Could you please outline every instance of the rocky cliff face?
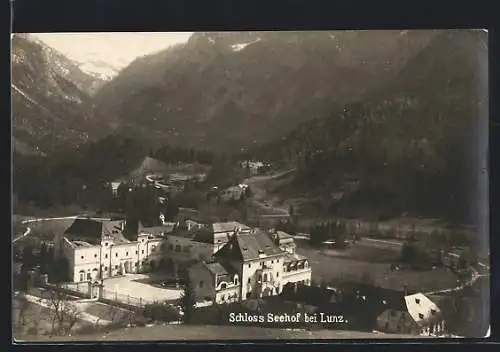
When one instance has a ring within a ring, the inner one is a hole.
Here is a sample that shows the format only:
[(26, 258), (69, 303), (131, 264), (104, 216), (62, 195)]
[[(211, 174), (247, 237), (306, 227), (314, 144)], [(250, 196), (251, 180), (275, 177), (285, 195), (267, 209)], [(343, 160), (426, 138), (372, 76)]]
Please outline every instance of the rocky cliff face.
[(346, 104), (357, 100), (367, 92), (381, 87), (393, 76), (436, 35), (436, 31), (339, 31), (335, 32), (293, 32), (195, 33), (187, 43), (135, 61), (110, 82), (104, 85), (95, 96), (95, 114), (120, 130), (168, 143), (228, 151), (277, 139), (300, 123), (312, 119), (322, 117)]
[[(479, 218), (479, 196), (482, 179), (480, 170), (486, 168), (487, 161), (484, 135), (488, 116), (488, 62), (487, 39), (485, 33), (477, 31), (459, 30), (440, 33), (417, 54), (407, 62), (399, 73), (383, 87), (323, 118), (304, 123), (280, 140), (253, 150), (255, 157), (271, 160), (275, 163), (283, 162), (299, 167), (291, 190), (327, 196), (334, 192), (344, 195), (340, 202), (326, 201), (324, 208), (357, 217), (379, 212), (388, 216), (397, 216), (406, 212), (473, 223)], [(353, 193), (344, 187), (353, 181), (357, 184)]]
[(92, 117), (92, 101), (91, 96), (104, 82), (81, 71), (76, 64), (58, 52), (28, 35), (17, 34), (12, 37), (11, 61), (12, 67), (11, 94), (12, 98), (12, 122), (15, 151), (22, 153), (30, 152), (43, 153), (64, 145), (77, 145), (87, 141), (95, 126)]

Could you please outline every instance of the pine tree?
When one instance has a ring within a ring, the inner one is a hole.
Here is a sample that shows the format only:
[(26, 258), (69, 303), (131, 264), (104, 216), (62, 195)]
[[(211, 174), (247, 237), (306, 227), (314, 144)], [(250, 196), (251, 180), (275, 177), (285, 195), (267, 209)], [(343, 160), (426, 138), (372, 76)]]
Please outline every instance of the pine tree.
[(190, 280), (189, 275), (186, 280), (183, 294), (182, 294), (180, 302), (183, 313), (184, 313), (183, 318), (183, 322), (186, 324), (191, 324), (193, 321), (193, 314), (195, 307), (196, 301), (195, 294), (191, 280)]

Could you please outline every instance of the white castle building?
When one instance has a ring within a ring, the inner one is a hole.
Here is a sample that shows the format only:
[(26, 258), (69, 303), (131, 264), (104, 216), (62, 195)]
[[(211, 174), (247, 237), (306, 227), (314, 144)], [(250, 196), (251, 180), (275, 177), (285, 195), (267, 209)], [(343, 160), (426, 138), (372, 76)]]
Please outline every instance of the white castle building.
[(137, 237), (133, 240), (127, 239), (123, 234), (126, 223), (122, 220), (98, 220), (87, 218), (77, 218), (64, 233), (55, 237), (55, 255), (65, 257), (68, 261), (70, 282), (91, 282), (127, 273), (146, 272), (153, 270), (163, 270), (169, 273), (177, 273), (184, 268), (193, 283), (198, 300), (208, 299), (216, 303), (220, 303), (279, 294), (287, 283), (301, 283), (309, 286), (311, 279), (311, 268), (306, 258), (295, 253), (292, 238), (283, 233), (269, 234), (236, 222), (215, 223), (207, 225), (188, 220), (181, 224), (163, 222), (161, 226), (145, 227), (140, 224)]

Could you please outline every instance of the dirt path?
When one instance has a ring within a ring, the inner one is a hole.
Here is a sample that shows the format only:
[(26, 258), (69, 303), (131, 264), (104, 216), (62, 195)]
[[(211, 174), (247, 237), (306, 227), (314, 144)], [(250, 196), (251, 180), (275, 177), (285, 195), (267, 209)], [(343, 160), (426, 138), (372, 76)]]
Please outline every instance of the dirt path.
[(270, 175), (261, 175), (249, 177), (242, 182), (248, 185), (253, 193), (252, 198), (254, 205), (262, 209), (265, 214), (263, 217), (289, 217), (290, 215), (287, 207), (282, 205), (277, 204), (278, 200), (270, 196), (265, 188), (266, 183), (275, 179), (286, 176), (288, 174), (294, 171), (296, 169), (293, 169)]

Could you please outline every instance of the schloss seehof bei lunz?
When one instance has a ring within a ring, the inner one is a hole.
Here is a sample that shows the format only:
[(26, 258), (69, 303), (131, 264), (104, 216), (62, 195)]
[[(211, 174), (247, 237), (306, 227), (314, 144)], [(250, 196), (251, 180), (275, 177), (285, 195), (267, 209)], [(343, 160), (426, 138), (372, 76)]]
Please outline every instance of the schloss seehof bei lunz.
[(347, 322), (342, 315), (332, 315), (324, 313), (302, 313), (298, 312), (293, 314), (284, 313), (280, 314), (272, 313), (268, 313), (264, 315), (260, 314), (238, 313), (233, 312), (229, 314), (229, 322), (232, 323), (347, 323)]

